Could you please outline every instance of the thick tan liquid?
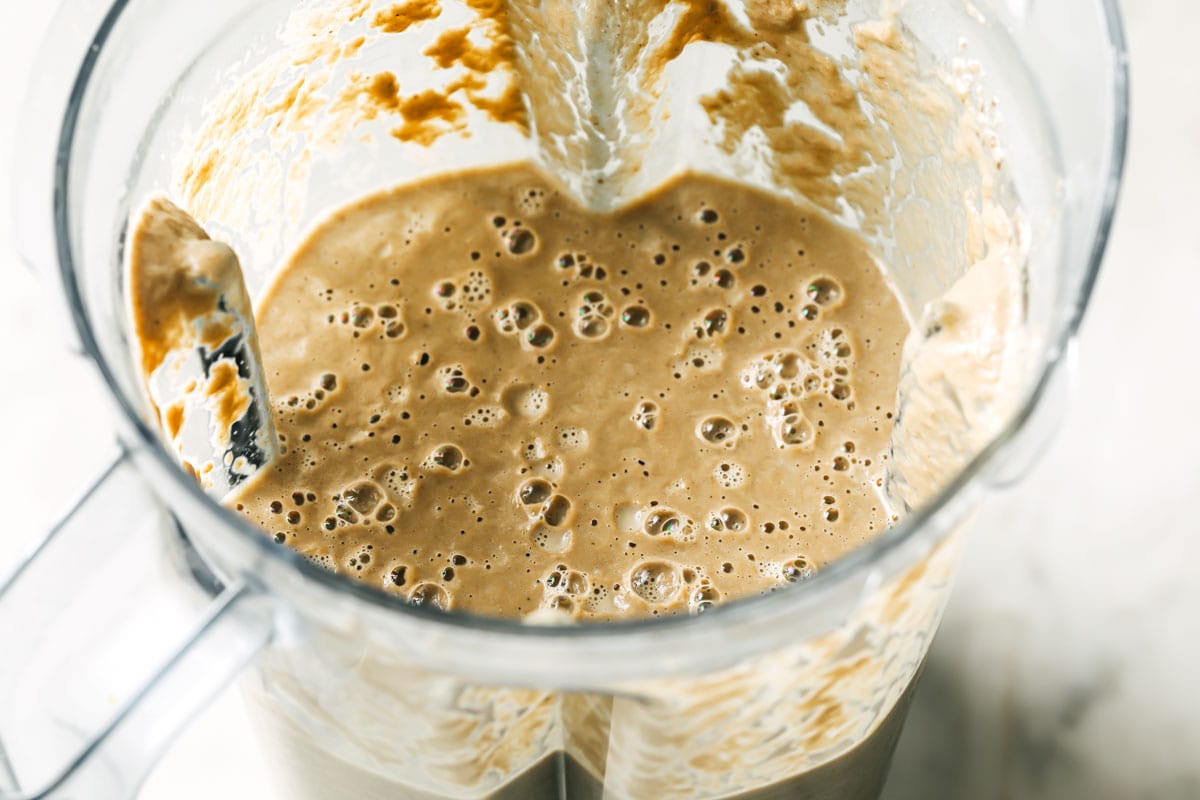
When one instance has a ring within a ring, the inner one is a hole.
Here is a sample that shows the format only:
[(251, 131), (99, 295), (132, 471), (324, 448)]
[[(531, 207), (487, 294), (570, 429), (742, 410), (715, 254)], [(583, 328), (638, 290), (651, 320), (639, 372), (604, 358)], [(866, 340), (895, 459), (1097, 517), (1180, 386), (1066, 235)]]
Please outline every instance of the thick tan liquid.
[(257, 312), (260, 342), (284, 453), (228, 500), (279, 540), (326, 566), (421, 603), (484, 614), (572, 618), (610, 618), (702, 610), (713, 603), (802, 579), (875, 535), (890, 523), (878, 490), (886, 464), (906, 317), (884, 274), (855, 234), (785, 200), (723, 181), (686, 174), (633, 206), (609, 215), (586, 211), (530, 166), (450, 175), (367, 198), (334, 214), (303, 243), (269, 289)]

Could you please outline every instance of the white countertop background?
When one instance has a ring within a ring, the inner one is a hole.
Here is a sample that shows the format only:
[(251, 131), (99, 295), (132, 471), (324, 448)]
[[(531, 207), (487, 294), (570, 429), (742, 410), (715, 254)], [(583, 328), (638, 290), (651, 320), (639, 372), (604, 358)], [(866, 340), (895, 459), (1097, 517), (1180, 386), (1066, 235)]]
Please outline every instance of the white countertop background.
[[(1132, 146), (1117, 224), (1082, 337), (1078, 390), (1066, 424), (1045, 458), (1021, 486), (990, 499), (968, 547), (963, 570), (931, 654), (884, 800), (1007, 800), (1200, 799), (1200, 70), (1194, 65), (1200, 5), (1190, 0), (1126, 0), (1125, 9), (1133, 68)], [(0, 537), (0, 566), (45, 526), (103, 462), (111, 436), (91, 366), (59, 348), (53, 327), (62, 321), (44, 310), (40, 285), (12, 254), (9, 156), (36, 45), (49, 22), (52, 3), (11, 0), (0, 26), (0, 336), (8, 380), (0, 397), (0, 417), (8, 424), (0, 467), (0, 506), (8, 511)], [(185, 732), (147, 781), (141, 800), (260, 797), (269, 795), (267, 776), (236, 690), (228, 690)]]

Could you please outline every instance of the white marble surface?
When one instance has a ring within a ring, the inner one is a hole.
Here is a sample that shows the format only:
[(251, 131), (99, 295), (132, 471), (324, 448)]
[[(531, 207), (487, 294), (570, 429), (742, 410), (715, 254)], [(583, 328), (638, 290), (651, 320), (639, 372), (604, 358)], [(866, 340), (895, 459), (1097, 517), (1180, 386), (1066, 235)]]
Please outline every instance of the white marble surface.
[[(973, 800), (1135, 798), (1170, 800), (1200, 797), (1200, 411), (1200, 199), (1200, 72), (1192, 64), (1200, 7), (1190, 0), (1128, 0), (1126, 14), (1133, 64), (1134, 111), (1131, 156), (1120, 213), (1104, 270), (1084, 331), (1077, 396), (1066, 425), (1044, 460), (1020, 487), (990, 499), (968, 555), (897, 756), (886, 800), (969, 798)], [(8, 380), (0, 397), (0, 417), (9, 422), (0, 469), (0, 507), (11, 510), (0, 534), (0, 565), (8, 561), (101, 462), (109, 427), (88, 399), (101, 390), (87, 365), (55, 348), (54, 327), (62, 321), (44, 311), (36, 280), (16, 262), (11, 246), (8, 162), (35, 43), (45, 27), (51, 3), (7, 3), (0, 36), (0, 256), (5, 289), (0, 295), (0, 336)], [(183, 736), (150, 777), (141, 795), (144, 800), (262, 797), (268, 782), (236, 691), (227, 691)]]

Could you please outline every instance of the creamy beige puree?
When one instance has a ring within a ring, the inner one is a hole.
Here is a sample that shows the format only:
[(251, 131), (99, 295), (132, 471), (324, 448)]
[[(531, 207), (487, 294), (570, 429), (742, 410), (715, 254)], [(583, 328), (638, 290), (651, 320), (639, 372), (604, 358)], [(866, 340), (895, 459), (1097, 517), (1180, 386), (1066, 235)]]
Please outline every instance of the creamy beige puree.
[(906, 320), (885, 276), (857, 235), (785, 199), (713, 178), (685, 175), (618, 213), (584, 210), (536, 168), (514, 166), (450, 175), (366, 198), (335, 213), (300, 246), (262, 299), (256, 318), (283, 454), (228, 500), (277, 539), (327, 567), (421, 603), (485, 614), (609, 618), (701, 610), (713, 603), (802, 579), (885, 528), (889, 520), (880, 496)]

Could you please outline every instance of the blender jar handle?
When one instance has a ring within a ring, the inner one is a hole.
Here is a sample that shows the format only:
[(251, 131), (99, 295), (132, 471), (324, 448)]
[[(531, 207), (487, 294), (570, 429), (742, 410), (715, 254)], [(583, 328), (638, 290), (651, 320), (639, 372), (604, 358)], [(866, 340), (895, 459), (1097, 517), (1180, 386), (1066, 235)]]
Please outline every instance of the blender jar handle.
[(130, 798), (174, 735), (270, 642), (275, 628), (271, 599), (243, 579), (224, 584), (203, 577), (184, 533), (156, 499), (128, 452), (122, 449), (60, 522), (52, 527), (7, 577), (0, 576), (0, 798), (7, 800), (69, 797)]

